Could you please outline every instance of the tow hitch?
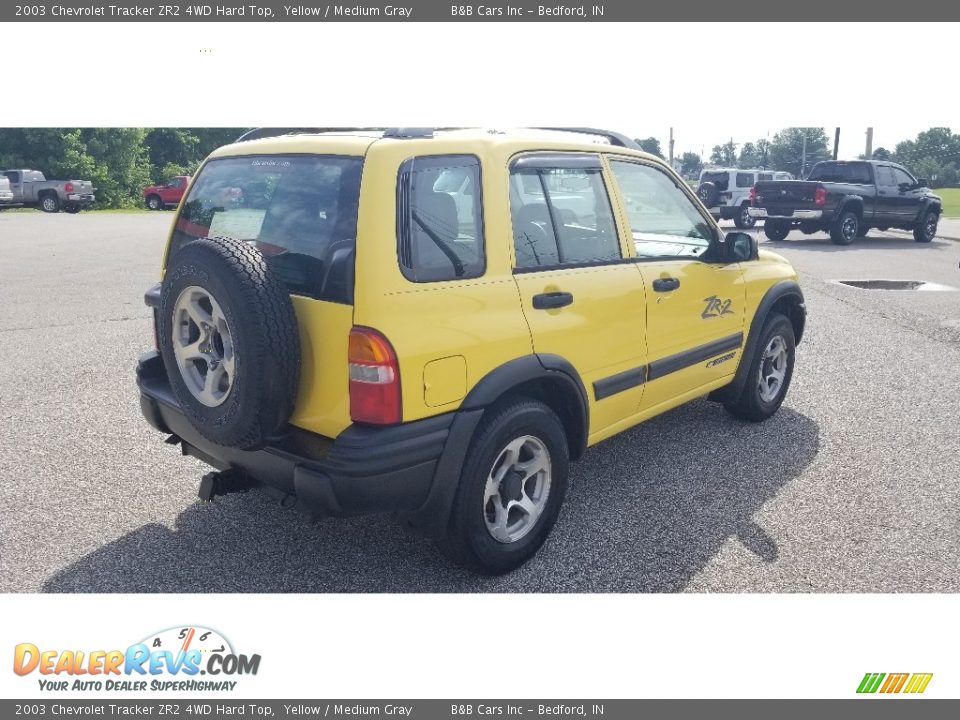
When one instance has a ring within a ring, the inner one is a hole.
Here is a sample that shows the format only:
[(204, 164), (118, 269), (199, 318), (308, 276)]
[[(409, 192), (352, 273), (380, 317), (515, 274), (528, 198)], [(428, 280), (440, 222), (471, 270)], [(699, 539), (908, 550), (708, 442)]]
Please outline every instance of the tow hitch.
[(201, 480), (198, 493), (201, 502), (210, 502), (217, 496), (233, 493), (245, 493), (254, 485), (244, 471), (235, 468), (231, 468), (223, 471), (216, 471), (205, 474)]

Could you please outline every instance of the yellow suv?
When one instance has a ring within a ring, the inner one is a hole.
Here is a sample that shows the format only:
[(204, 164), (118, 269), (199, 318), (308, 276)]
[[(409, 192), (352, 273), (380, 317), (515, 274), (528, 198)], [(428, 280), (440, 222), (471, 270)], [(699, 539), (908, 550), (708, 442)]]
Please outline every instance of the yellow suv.
[(140, 358), (138, 377), (143, 415), (175, 445), (216, 468), (200, 482), (201, 499), (259, 486), (319, 517), (390, 512), (436, 538), (462, 563), (480, 572), (502, 574), (535, 554), (557, 519), (567, 486), (568, 466), (594, 444), (694, 398), (708, 395), (741, 419), (760, 421), (778, 411), (789, 386), (807, 312), (795, 272), (785, 258), (759, 249), (753, 235), (722, 232), (692, 191), (668, 166), (616, 133), (587, 129), (514, 130), (391, 128), (253, 132), (212, 154), (197, 173), (173, 223), (159, 284), (147, 291), (146, 302), (154, 309), (156, 349)]

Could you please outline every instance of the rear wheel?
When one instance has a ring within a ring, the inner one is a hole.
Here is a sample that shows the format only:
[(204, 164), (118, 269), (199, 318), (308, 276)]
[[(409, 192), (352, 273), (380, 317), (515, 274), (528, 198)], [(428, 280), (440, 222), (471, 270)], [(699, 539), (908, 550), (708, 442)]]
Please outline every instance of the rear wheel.
[(740, 229), (749, 229), (755, 226), (757, 219), (749, 214), (749, 203), (745, 203), (740, 206), (737, 214), (734, 218), (735, 226)]
[(768, 219), (765, 221), (764, 228), (764, 233), (766, 237), (772, 241), (781, 241), (785, 239), (789, 233), (790, 227), (786, 222), (782, 221)]
[(928, 210), (923, 216), (920, 221), (915, 227), (913, 231), (914, 237), (917, 242), (928, 243), (932, 241), (936, 235), (939, 217), (939, 214), (932, 210)]
[(150, 195), (147, 199), (146, 203), (148, 208), (155, 211), (163, 209), (164, 205), (161, 198), (156, 195)]
[(489, 411), (492, 415), (483, 422), (462, 471), (445, 548), (459, 562), (469, 568), (485, 574), (501, 574), (517, 568), (533, 556), (546, 539), (558, 516), (566, 492), (568, 468), (568, 449), (564, 430), (558, 418), (546, 405), (531, 399), (522, 399)]
[(741, 361), (750, 363), (746, 382), (739, 398), (724, 403), (726, 410), (734, 416), (747, 421), (758, 422), (767, 419), (778, 410), (784, 399), (792, 378), (795, 356), (795, 338), (792, 324), (783, 314), (773, 313), (765, 321), (754, 355)]
[(859, 236), (860, 226), (860, 219), (856, 212), (848, 210), (841, 213), (831, 226), (830, 233), (831, 239), (834, 244), (844, 246), (849, 245)]
[(60, 209), (60, 205), (59, 198), (54, 194), (47, 194), (42, 197), (40, 201), (40, 207), (44, 212), (51, 213), (57, 213)]

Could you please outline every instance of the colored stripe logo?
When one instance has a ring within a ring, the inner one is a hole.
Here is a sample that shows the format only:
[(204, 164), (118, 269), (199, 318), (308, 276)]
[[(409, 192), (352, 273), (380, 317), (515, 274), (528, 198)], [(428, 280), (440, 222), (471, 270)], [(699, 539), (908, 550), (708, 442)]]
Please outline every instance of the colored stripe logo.
[(904, 693), (909, 694), (918, 694), (923, 693), (933, 676), (933, 673), (871, 673), (867, 672), (864, 676), (856, 691), (859, 694), (871, 694), (875, 693), (888, 694)]

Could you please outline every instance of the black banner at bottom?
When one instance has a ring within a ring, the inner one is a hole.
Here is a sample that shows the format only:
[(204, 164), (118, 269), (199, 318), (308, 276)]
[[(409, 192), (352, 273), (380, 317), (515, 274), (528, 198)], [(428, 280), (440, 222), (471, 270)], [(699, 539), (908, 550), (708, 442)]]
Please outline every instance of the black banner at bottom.
[(605, 720), (633, 720), (670, 717), (759, 719), (808, 720), (812, 717), (880, 720), (906, 717), (919, 720), (960, 716), (960, 700), (873, 696), (838, 700), (471, 700), (267, 700), (113, 700), (0, 700), (0, 718), (51, 718), (55, 717), (102, 718), (214, 718), (229, 717), (298, 720), (311, 717), (338, 720), (345, 718), (394, 718), (420, 720), (490, 720), (500, 718), (521, 718), (558, 720), (562, 718), (601, 718)]

